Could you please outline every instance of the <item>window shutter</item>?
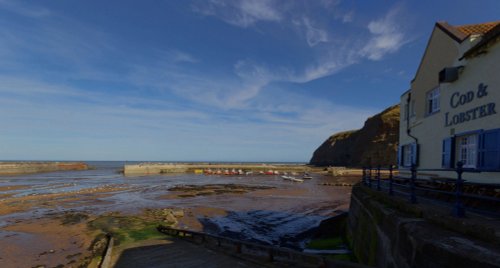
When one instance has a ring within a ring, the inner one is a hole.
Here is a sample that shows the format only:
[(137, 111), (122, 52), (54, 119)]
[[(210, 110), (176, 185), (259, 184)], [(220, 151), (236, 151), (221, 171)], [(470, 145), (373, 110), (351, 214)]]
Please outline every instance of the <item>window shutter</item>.
[(403, 152), (403, 148), (402, 146), (398, 146), (397, 155), (397, 163), (398, 167), (403, 166), (403, 160), (402, 162), (403, 157), (402, 156)]
[(444, 139), (442, 145), (442, 167), (445, 168), (453, 168), (454, 166), (454, 137), (449, 137), (451, 138)]
[(478, 151), (478, 168), (482, 170), (500, 170), (500, 129), (494, 129), (485, 131), (479, 134)]
[(417, 143), (412, 143), (411, 146), (411, 161), (412, 165), (414, 165), (418, 166), (418, 150), (419, 148)]

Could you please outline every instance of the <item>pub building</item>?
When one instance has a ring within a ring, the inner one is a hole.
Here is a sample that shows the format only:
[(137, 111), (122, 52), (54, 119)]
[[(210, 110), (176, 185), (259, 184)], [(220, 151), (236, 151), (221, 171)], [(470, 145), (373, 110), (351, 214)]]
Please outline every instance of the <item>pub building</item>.
[(435, 179), (456, 178), (456, 173), (452, 171), (438, 171), (434, 169), (455, 169), (459, 161), (463, 163), (463, 168), (470, 172), (463, 172), (463, 178), (468, 182), (500, 185), (500, 21), (470, 25), (453, 26), (445, 22), (437, 22), (429, 39), (427, 46), (409, 90), (402, 95), (400, 105), (401, 109), (398, 160), (400, 175), (406, 178), (410, 173), (409, 168), (415, 164), (420, 178), (431, 178)]

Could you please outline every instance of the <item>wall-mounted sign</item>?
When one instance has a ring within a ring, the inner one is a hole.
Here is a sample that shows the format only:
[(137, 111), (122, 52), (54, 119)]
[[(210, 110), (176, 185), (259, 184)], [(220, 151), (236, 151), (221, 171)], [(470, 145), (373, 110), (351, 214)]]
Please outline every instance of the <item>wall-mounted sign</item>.
[[(487, 104), (478, 106), (463, 112), (457, 113), (451, 116), (449, 112), (445, 113), (445, 127), (451, 126), (491, 115), (496, 114), (495, 103), (492, 102)], [(487, 96), (488, 94), (487, 90), (488, 86), (482, 83), (480, 83), (476, 91), (472, 91), (472, 90), (462, 94), (458, 92), (453, 93), (450, 99), (450, 105), (452, 108), (456, 108), (471, 102), (476, 99), (478, 99)]]

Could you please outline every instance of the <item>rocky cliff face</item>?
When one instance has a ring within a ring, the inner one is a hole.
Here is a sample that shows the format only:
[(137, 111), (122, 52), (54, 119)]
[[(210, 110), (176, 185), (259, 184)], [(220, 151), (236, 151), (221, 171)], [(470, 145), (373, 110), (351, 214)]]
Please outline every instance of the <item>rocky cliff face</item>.
[(394, 105), (366, 120), (362, 129), (337, 133), (328, 138), (320, 147), (316, 149), (310, 162), (311, 165), (324, 166), (332, 165), (333, 166), (344, 166), (355, 167), (373, 165), (371, 166), (396, 164), (397, 151), (397, 147), (399, 136), (399, 122), (400, 110), (399, 105)]

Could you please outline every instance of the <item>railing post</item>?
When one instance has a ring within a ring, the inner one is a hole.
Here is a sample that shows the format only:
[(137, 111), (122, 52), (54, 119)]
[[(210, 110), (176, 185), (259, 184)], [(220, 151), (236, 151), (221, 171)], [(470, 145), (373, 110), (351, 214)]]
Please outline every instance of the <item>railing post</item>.
[(366, 168), (364, 165), (362, 168), (362, 180), (363, 184), (367, 185), (365, 184), (367, 184), (366, 175)]
[(381, 179), (381, 167), (379, 164), (377, 167), (377, 176), (376, 174), (377, 182), (377, 191), (380, 191), (381, 189), (380, 181)]
[(389, 195), (393, 195), (394, 194), (393, 191), (393, 167), (391, 164), (389, 167)]
[(415, 189), (416, 171), (416, 165), (414, 164), (412, 164), (411, 169), (410, 190), (410, 198), (409, 202), (414, 204), (418, 202), (417, 201), (415, 193)]
[(367, 168), (369, 169), (368, 178), (368, 184), (369, 188), (372, 188), (372, 180), (371, 182), (372, 174), (372, 167), (370, 166)]
[(455, 185), (456, 190), (455, 197), (456, 195), (455, 206), (453, 210), (453, 215), (457, 217), (465, 217), (465, 209), (464, 207), (461, 199), (462, 193), (463, 180), (462, 179), (463, 168), (463, 164), (461, 161), (457, 162), (457, 166), (456, 170), (457, 174), (456, 187)]

